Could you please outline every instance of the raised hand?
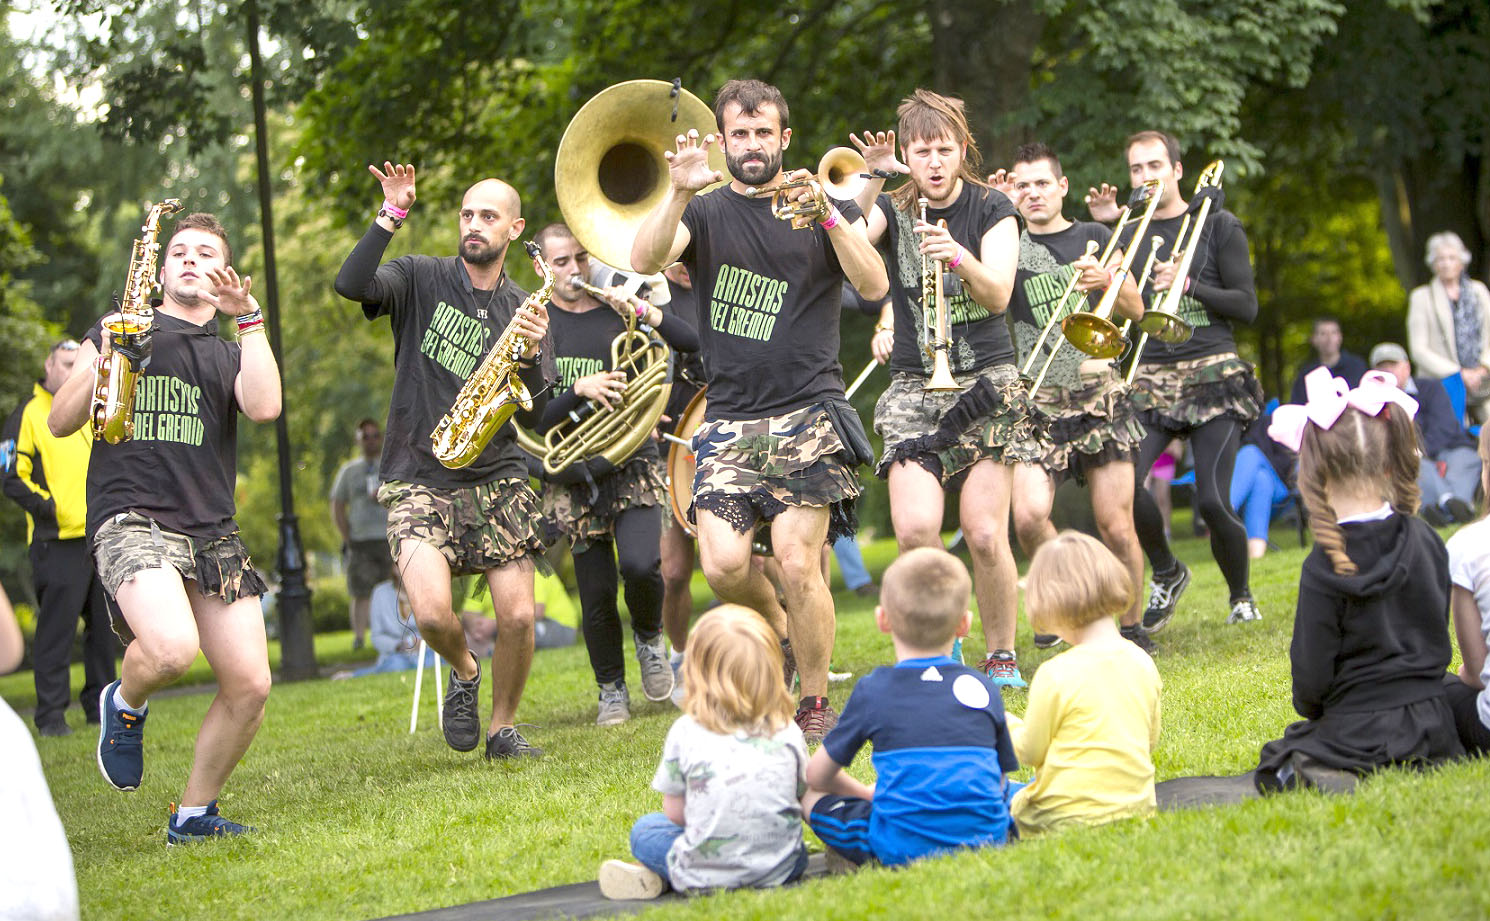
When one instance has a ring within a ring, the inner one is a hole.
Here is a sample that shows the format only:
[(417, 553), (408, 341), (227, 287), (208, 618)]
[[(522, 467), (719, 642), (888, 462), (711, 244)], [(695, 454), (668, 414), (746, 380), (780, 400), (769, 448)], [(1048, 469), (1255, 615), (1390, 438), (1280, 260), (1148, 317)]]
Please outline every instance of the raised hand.
[(1015, 189), (1016, 176), (1014, 171), (1000, 168), (986, 177), (987, 184), (1002, 193), (1017, 205), (1016, 188)]
[(852, 132), (849, 139), (865, 159), (867, 169), (871, 171), (877, 170), (902, 174), (908, 174), (910, 168), (897, 159), (895, 151), (896, 136), (894, 130), (877, 132), (865, 130), (862, 138)]
[(717, 136), (711, 133), (700, 139), (697, 131), (691, 128), (686, 135), (679, 135), (675, 137), (676, 151), (667, 151), (664, 155), (668, 161), (670, 180), (674, 189), (681, 192), (696, 193), (723, 179), (723, 174), (709, 165), (708, 148), (719, 141)]
[(408, 210), (416, 200), (415, 187), (415, 167), (411, 164), (395, 164), (385, 161), (382, 171), (375, 165), (369, 165), (368, 169), (380, 182), (385, 200), (401, 210)]
[(1103, 223), (1110, 223), (1117, 220), (1119, 215), (1119, 210), (1116, 200), (1117, 188), (1103, 181), (1100, 187), (1090, 187), (1085, 199), (1093, 220)]
[(211, 291), (202, 291), (200, 296), (215, 306), (220, 313), (236, 317), (252, 313), (260, 308), (250, 292), (251, 286), (251, 277), (247, 276), (240, 278), (231, 266), (207, 269), (206, 275), (208, 282), (213, 286)]
[(598, 402), (608, 411), (621, 401), (626, 385), (626, 373), (621, 371), (604, 371), (578, 378), (573, 385), (574, 392), (578, 395)]

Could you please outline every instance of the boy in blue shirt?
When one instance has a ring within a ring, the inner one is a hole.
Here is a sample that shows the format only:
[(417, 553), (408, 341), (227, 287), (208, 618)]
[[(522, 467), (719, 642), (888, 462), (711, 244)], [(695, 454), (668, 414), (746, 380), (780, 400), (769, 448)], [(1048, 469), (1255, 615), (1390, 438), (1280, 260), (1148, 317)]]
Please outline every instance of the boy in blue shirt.
[[(808, 763), (803, 812), (812, 828), (832, 850), (857, 865), (874, 859), (888, 866), (961, 848), (1003, 844), (1009, 829), (1005, 776), (1018, 767), (998, 690), (985, 676), (950, 657), (953, 639), (968, 634), (971, 579), (960, 560), (940, 549), (918, 548), (902, 555), (886, 570), (875, 618), (880, 631), (891, 634), (898, 664), (876, 669), (857, 684), (837, 724)], [(878, 783), (870, 788), (843, 772), (866, 741), (871, 743)]]

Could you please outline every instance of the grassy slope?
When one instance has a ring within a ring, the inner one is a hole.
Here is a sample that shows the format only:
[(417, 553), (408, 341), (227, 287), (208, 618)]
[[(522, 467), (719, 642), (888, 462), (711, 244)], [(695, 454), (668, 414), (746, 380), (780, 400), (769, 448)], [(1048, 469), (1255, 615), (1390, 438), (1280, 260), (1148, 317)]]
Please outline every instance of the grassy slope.
[[(168, 850), (162, 844), (165, 810), (184, 782), (195, 729), (209, 700), (204, 694), (160, 699), (151, 711), (145, 788), (128, 796), (111, 791), (96, 774), (90, 736), (39, 740), (43, 761), (74, 851), (85, 918), (149, 918), (201, 913), (218, 918), (367, 918), (477, 900), (591, 877), (599, 860), (624, 854), (628, 824), (659, 801), (646, 787), (674, 710), (640, 703), (632, 723), (602, 732), (593, 727), (593, 690), (582, 648), (539, 654), (522, 715), (542, 726), (529, 734), (551, 754), (539, 764), (490, 766), (447, 749), (436, 732), (428, 690), (420, 732), (406, 733), (412, 674), (276, 686), (263, 731), (223, 797), (224, 813), (263, 829), (250, 838)], [(741, 893), (659, 907), (650, 917), (927, 917), (972, 911), (1012, 917), (1490, 917), (1490, 804), (1467, 791), (1486, 789), (1490, 763), (1480, 761), (1422, 776), (1382, 775), (1349, 799), (1304, 795), (1176, 814), (926, 863), (900, 872), (872, 871), (780, 892)], [(1254, 586), (1266, 617), (1261, 624), (1225, 627), (1224, 587), (1203, 543), (1183, 542), (1179, 548), (1197, 576), (1162, 641), (1158, 663), (1164, 679), (1164, 734), (1155, 758), (1159, 777), (1246, 771), (1260, 747), (1289, 721), (1287, 648), (1300, 551), (1285, 537), (1285, 549), (1255, 567)], [(889, 644), (873, 630), (868, 603), (840, 595), (837, 666), (861, 674), (886, 660)], [(1051, 654), (1033, 650), (1023, 623), (1019, 640), (1026, 674)], [(28, 691), (29, 676), (12, 676), (0, 688), (17, 707), (12, 691)], [(876, 545), (867, 556), (876, 572), (893, 551)], [(1005, 692), (1010, 710), (1023, 711), (1023, 692)], [(872, 775), (867, 754), (853, 768), (861, 778)]]

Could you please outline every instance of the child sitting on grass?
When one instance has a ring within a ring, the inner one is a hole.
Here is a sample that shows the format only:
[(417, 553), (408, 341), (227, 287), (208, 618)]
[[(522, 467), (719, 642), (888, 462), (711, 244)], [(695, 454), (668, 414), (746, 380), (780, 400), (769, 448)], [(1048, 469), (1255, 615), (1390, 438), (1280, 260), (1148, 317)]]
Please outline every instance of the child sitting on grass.
[(1009, 717), (1015, 753), (1021, 764), (1035, 768), (1035, 780), (1015, 793), (1009, 805), (1021, 837), (1075, 825), (1094, 825), (1125, 817), (1150, 815), (1156, 809), (1152, 753), (1160, 734), (1160, 677), (1149, 655), (1121, 635), (1113, 618), (1129, 608), (1135, 588), (1126, 569), (1104, 545), (1085, 534), (1066, 530), (1037, 550), (1028, 571), (1025, 605), (1032, 628), (1038, 633), (1057, 635), (1072, 647), (1043, 664), (1032, 679), (1025, 718)]
[(1263, 793), (1304, 786), (1343, 791), (1353, 788), (1357, 776), (1391, 764), (1427, 765), (1463, 753), (1442, 682), (1452, 654), (1448, 632), (1450, 583), (1446, 549), (1431, 527), (1415, 515), (1419, 502), (1419, 449), (1413, 420), (1418, 404), (1382, 372), (1368, 371), (1351, 391), (1322, 368), (1305, 377), (1309, 403), (1280, 406), (1268, 434), (1299, 453), (1299, 487), (1316, 541), (1302, 568), (1290, 655), (1294, 709), (1306, 719), (1288, 726), (1282, 739), (1264, 744), (1254, 780)]
[[(1445, 690), (1455, 717), (1461, 742), (1467, 751), (1480, 754), (1490, 751), (1490, 672), (1490, 583), (1490, 517), (1482, 517), (1453, 535), (1448, 542), (1449, 569), (1453, 585), (1451, 601), (1454, 627), (1463, 659), (1458, 674), (1445, 677)], [(1479, 435), (1478, 450), (1482, 465), (1482, 488), (1490, 506), (1490, 424), (1486, 424)]]
[[(918, 548), (899, 556), (885, 572), (875, 618), (880, 630), (891, 634), (897, 665), (877, 668), (858, 682), (838, 722), (807, 766), (809, 790), (801, 805), (812, 828), (832, 851), (858, 865), (873, 859), (889, 866), (956, 849), (1004, 844), (1009, 822), (1005, 792), (1007, 773), (1017, 768), (999, 691), (984, 675), (949, 657), (954, 638), (968, 634), (971, 579), (959, 559), (940, 549)], [(866, 742), (872, 743), (877, 785), (868, 787), (843, 772)]]
[(765, 620), (748, 608), (724, 604), (701, 617), (690, 634), (683, 668), (686, 691), (682, 715), (670, 728), (652, 787), (663, 794), (663, 812), (641, 816), (630, 832), (631, 851), (639, 863), (607, 860), (598, 872), (601, 891), (609, 899), (645, 899), (658, 897), (669, 886), (680, 891), (777, 886), (798, 879), (808, 863), (802, 840), (799, 798), (805, 788), (806, 749), (802, 734), (793, 719), (796, 704), (783, 683), (783, 648)]

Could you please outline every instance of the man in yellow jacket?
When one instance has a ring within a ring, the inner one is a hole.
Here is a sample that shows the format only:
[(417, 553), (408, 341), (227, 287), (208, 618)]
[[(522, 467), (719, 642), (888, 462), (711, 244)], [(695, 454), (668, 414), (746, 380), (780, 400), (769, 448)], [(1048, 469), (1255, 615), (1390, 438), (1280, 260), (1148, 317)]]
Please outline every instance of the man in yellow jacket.
[(92, 445), (91, 429), (86, 426), (63, 439), (51, 435), (47, 423), (54, 392), (69, 377), (79, 344), (69, 338), (54, 345), (45, 362), (43, 377), (36, 383), (32, 397), (11, 414), (0, 433), (0, 466), (4, 492), (27, 512), (29, 552), (38, 604), (33, 651), (34, 676), (37, 704), (33, 720), (42, 736), (62, 736), (71, 732), (64, 718), (70, 694), (70, 660), (80, 613), (84, 623), (84, 684), (79, 700), (89, 723), (99, 721), (98, 694), (116, 678), (117, 644), (110, 630), (102, 585), (97, 578), (85, 536), (87, 472)]

